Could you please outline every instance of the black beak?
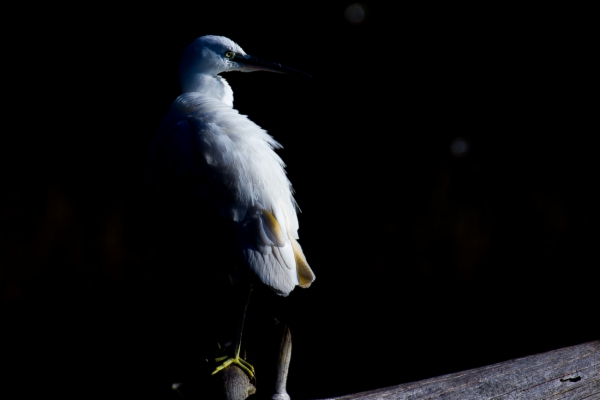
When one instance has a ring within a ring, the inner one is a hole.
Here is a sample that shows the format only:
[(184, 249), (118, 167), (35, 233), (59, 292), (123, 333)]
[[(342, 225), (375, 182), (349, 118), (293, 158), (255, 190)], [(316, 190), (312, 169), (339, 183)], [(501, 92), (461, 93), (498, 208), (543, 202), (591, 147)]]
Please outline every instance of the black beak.
[(254, 70), (261, 70), (281, 73), (297, 75), (308, 77), (310, 77), (310, 75), (304, 72), (276, 63), (264, 60), (259, 59), (255, 57), (247, 55), (235, 54), (231, 60), (240, 64), (244, 66), (247, 66)]

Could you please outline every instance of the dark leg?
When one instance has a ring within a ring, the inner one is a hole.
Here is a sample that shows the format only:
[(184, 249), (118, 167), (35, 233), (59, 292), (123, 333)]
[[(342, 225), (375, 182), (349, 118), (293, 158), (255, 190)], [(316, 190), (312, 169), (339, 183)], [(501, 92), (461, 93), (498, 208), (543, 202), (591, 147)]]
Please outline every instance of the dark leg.
[(247, 293), (243, 298), (244, 298), (239, 314), (236, 335), (233, 344), (233, 357), (227, 356), (221, 357), (216, 359), (217, 363), (223, 361), (212, 373), (213, 375), (221, 370), (226, 368), (233, 363), (237, 365), (245, 371), (252, 379), (254, 376), (254, 367), (240, 357), (241, 347), (241, 341), (245, 319), (247, 309), (252, 291), (252, 286), (250, 283)]
[(243, 308), (242, 306), (237, 329), (237, 334), (235, 338), (233, 350), (237, 352), (235, 356), (239, 356), (240, 351), (241, 347), (241, 340), (248, 306), (252, 292), (252, 284), (250, 284), (247, 294), (243, 303)]

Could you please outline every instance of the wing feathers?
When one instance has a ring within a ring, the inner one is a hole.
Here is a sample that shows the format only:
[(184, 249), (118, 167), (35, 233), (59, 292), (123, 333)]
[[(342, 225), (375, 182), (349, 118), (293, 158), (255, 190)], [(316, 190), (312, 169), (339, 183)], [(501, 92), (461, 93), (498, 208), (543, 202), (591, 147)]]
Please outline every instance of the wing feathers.
[(286, 296), (291, 292), (298, 283), (296, 276), (289, 273), (287, 268), (283, 268), (280, 260), (277, 259), (275, 251), (270, 254), (263, 254), (255, 249), (248, 248), (243, 252), (249, 265), (252, 270), (260, 279), (264, 284), (268, 286), (279, 295)]
[(295, 239), (291, 239), (291, 243), (294, 251), (299, 284), (300, 287), (304, 288), (308, 288), (315, 279), (315, 276), (313, 272), (310, 268), (307, 262), (300, 245)]
[(254, 230), (256, 235), (255, 240), (256, 245), (260, 249), (272, 246), (276, 243), (268, 236), (266, 232), (265, 225), (263, 222), (262, 218), (255, 218), (253, 223), (257, 226)]
[(245, 240), (242, 242), (254, 245), (245, 247), (244, 254), (251, 269), (259, 278), (264, 283), (273, 289), (276, 293), (286, 296), (297, 285), (304, 288), (309, 287), (316, 278), (307, 262), (300, 245), (288, 232), (287, 236), (282, 229), (282, 225), (272, 212), (263, 210), (261, 214), (254, 214), (253, 221), (247, 225), (244, 231)]
[(268, 230), (267, 232), (272, 239), (275, 244), (279, 247), (285, 246), (286, 238), (277, 220), (273, 214), (265, 210), (264, 209), (261, 218)]
[(249, 266), (262, 282), (269, 286), (278, 294), (287, 295), (297, 285), (308, 287), (315, 278), (297, 240), (298, 221), (290, 183), (285, 174), (283, 160), (272, 150), (282, 147), (261, 128), (229, 106), (216, 100), (197, 93), (187, 93), (178, 98), (165, 118), (153, 150), (153, 168), (148, 177), (159, 186), (161, 178), (178, 177), (194, 183), (199, 196), (210, 200), (224, 217), (232, 220), (236, 223), (240, 248)]

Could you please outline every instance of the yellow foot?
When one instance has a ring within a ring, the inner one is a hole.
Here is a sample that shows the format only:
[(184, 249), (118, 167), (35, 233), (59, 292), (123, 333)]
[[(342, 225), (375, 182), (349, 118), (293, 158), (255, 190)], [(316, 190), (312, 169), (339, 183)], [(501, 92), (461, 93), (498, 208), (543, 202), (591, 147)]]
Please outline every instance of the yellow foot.
[(217, 367), (212, 373), (213, 375), (222, 370), (226, 368), (232, 364), (236, 364), (237, 365), (248, 374), (251, 379), (255, 378), (254, 377), (254, 367), (246, 361), (242, 359), (238, 356), (233, 358), (226, 356), (215, 359), (216, 362), (219, 362), (225, 360), (222, 364)]

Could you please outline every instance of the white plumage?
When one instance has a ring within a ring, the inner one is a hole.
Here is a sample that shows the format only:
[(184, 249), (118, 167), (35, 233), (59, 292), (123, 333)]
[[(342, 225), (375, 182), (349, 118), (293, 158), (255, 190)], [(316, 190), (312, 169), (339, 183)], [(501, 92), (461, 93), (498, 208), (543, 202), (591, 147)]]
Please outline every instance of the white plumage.
[[(165, 118), (154, 145), (155, 150), (165, 156), (175, 176), (191, 175), (194, 180), (195, 195), (202, 199), (207, 199), (226, 221), (234, 223), (236, 237), (232, 237), (249, 268), (265, 284), (281, 295), (287, 296), (296, 286), (308, 287), (315, 278), (298, 243), (298, 220), (291, 185), (284, 171), (285, 164), (275, 152), (281, 145), (257, 125), (233, 108), (233, 93), (227, 82), (217, 74), (229, 71), (251, 71), (255, 70), (294, 71), (277, 64), (261, 61), (249, 56), (236, 44), (227, 38), (215, 36), (204, 36), (195, 40), (185, 51), (180, 68), (180, 77), (183, 94), (176, 99)], [(155, 162), (152, 176), (161, 175), (161, 166)]]

